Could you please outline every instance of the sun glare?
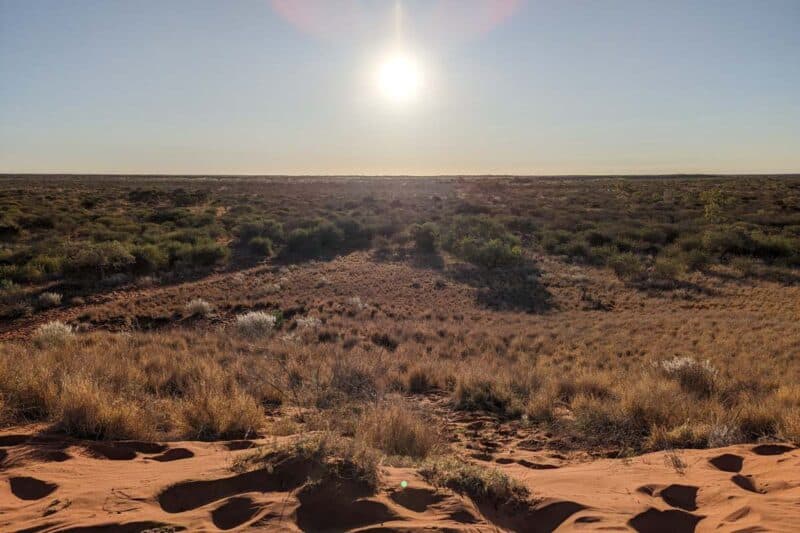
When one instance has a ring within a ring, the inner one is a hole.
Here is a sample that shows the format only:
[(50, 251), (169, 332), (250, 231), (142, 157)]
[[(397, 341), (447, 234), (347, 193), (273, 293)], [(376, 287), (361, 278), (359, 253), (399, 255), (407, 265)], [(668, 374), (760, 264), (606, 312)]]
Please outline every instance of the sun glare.
[(378, 87), (385, 97), (395, 102), (406, 102), (416, 97), (422, 85), (422, 74), (419, 64), (409, 55), (402, 53), (395, 53), (386, 57), (379, 65), (377, 76)]

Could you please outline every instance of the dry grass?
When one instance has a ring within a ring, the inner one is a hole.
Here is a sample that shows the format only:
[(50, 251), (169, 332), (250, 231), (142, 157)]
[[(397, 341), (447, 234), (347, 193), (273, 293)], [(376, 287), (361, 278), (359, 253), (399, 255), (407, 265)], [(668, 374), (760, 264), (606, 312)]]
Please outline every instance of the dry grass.
[(254, 437), (264, 425), (264, 414), (262, 408), (253, 397), (239, 390), (228, 391), (220, 390), (211, 391), (200, 389), (193, 391), (184, 399), (180, 403), (181, 423), (182, 433), (196, 439), (208, 440), (242, 438)]
[(39, 347), (63, 346), (74, 337), (72, 327), (59, 321), (52, 321), (38, 327), (34, 333), (32, 339), (34, 344)]
[(475, 500), (490, 502), (494, 504), (509, 504), (513, 506), (526, 503), (530, 495), (528, 489), (511, 478), (498, 470), (469, 463), (455, 457), (443, 457), (424, 463), (420, 472), (427, 481), (435, 486), (448, 488), (454, 491), (468, 495)]
[[(22, 300), (18, 318), (0, 323), (0, 396), (3, 424), (45, 420), (71, 433), (95, 437), (223, 438), (249, 435), (267, 428), (263, 415), (302, 409), (301, 432), (311, 425), (349, 435), (388, 454), (424, 456), (419, 423), (410, 413), (393, 413), (387, 395), (400, 394), (417, 407), (437, 401), (447, 409), (483, 411), (510, 424), (516, 417), (577, 447), (626, 449), (635, 452), (661, 448), (713, 446), (764, 439), (798, 440), (800, 364), (796, 309), (800, 288), (779, 278), (741, 277), (742, 261), (721, 252), (700, 270), (683, 268), (697, 242), (718, 245), (739, 234), (701, 221), (704, 206), (698, 199), (711, 182), (601, 180), (592, 184), (598, 196), (586, 195), (587, 183), (576, 180), (482, 180), (406, 182), (280, 183), (242, 180), (223, 192), (225, 205), (202, 204), (198, 210), (233, 205), (244, 213), (264, 211), (291, 226), (304, 217), (332, 217), (345, 212), (357, 219), (396, 225), (379, 233), (390, 253), (377, 257), (362, 251), (329, 260), (281, 266), (268, 261), (236, 273), (219, 271), (214, 276), (185, 278), (158, 270), (159, 283), (126, 285), (100, 298), (93, 293), (110, 291), (103, 283), (75, 292), (56, 278), (2, 284), (7, 302)], [(483, 212), (521, 238), (527, 270), (476, 268), (445, 252), (420, 256), (403, 224), (431, 220), (446, 229), (454, 212)], [(753, 204), (782, 212), (780, 233), (791, 234), (795, 215), (774, 205), (798, 192), (795, 182), (733, 182), (723, 184), (743, 199), (730, 214), (732, 224), (752, 224), (746, 236), (762, 225)], [(596, 253), (608, 238), (631, 251), (595, 265), (574, 243), (585, 240)], [(35, 311), (36, 296), (55, 287), (64, 294), (63, 305)], [(208, 216), (207, 227), (224, 226), (224, 237), (240, 219)], [(752, 259), (759, 273), (777, 273), (769, 258)], [(13, 247), (35, 247), (36, 230), (30, 229)], [(675, 189), (674, 209), (662, 209), (662, 191)], [(187, 314), (204, 314), (214, 310), (214, 321), (186, 320)], [(607, 266), (614, 265), (635, 284), (621, 281)], [(130, 207), (108, 200), (103, 213)], [(186, 305), (201, 294), (204, 305)], [(148, 215), (164, 206), (141, 207)], [(682, 254), (678, 263), (671, 262), (672, 252)], [(367, 429), (356, 431), (361, 416)]]
[[(362, 340), (351, 346), (344, 338), (336, 342), (320, 341), (316, 335), (296, 336), (287, 341), (282, 333), (254, 339), (226, 335), (225, 330), (119, 334), (103, 333), (69, 334), (66, 341), (7, 342), (0, 347), (0, 390), (6, 423), (46, 420), (71, 433), (98, 438), (140, 438), (157, 435), (168, 438), (230, 438), (251, 435), (264, 429), (264, 410), (280, 404), (318, 411), (321, 419), (341, 420), (330, 428), (359, 427), (340, 412), (346, 406), (373, 405), (392, 390), (414, 395), (448, 390), (455, 409), (488, 411), (506, 419), (519, 417), (588, 446), (614, 446), (635, 451), (663, 448), (712, 446), (770, 438), (797, 439), (798, 396), (793, 377), (797, 371), (792, 359), (776, 357), (771, 366), (759, 365), (754, 357), (737, 356), (734, 367), (726, 354), (708, 354), (709, 363), (679, 363), (679, 371), (665, 369), (662, 356), (605, 359), (579, 350), (566, 357), (559, 355), (560, 337), (542, 342), (511, 342), (503, 329), (476, 335), (451, 323), (439, 326), (444, 335), (420, 333), (412, 320), (395, 327), (402, 342), (394, 353), (375, 346), (369, 338), (383, 318), (364, 325)], [(359, 438), (388, 454), (423, 457), (433, 444), (417, 416), (389, 403), (380, 406), (367, 409)], [(353, 332), (358, 317), (327, 315), (326, 328)], [(459, 360), (445, 356), (454, 351), (465, 354)], [(421, 362), (419, 351), (429, 353)]]
[(143, 408), (140, 404), (131, 402), (109, 390), (102, 388), (90, 378), (76, 376), (63, 378), (55, 404), (50, 408), (57, 423), (57, 429), (78, 437), (93, 439), (148, 439), (155, 437), (157, 425), (154, 419), (155, 411)]
[(380, 458), (379, 454), (355, 441), (329, 432), (322, 432), (272, 446), (260, 447), (249, 453), (238, 456), (232, 465), (232, 471), (241, 472), (264, 468), (274, 468), (284, 461), (305, 467), (311, 482), (318, 482), (327, 478), (342, 479), (364, 483), (373, 489), (378, 486)]
[(58, 293), (50, 292), (45, 292), (38, 295), (37, 302), (40, 308), (48, 308), (55, 307), (61, 305), (62, 299), (62, 295)]
[[(13, 421), (50, 421), (59, 429), (78, 436), (105, 439), (166, 437), (209, 438), (241, 436), (257, 432), (262, 426), (263, 410), (259, 402), (274, 398), (260, 383), (245, 379), (241, 361), (226, 363), (224, 352), (228, 345), (223, 338), (164, 335), (95, 334), (75, 337), (69, 344), (37, 343), (38, 348), (15, 344), (0, 347), (0, 394), (6, 401), (6, 416)], [(259, 365), (250, 365), (256, 372)]]
[(406, 456), (417, 459), (421, 459), (442, 450), (443, 442), (442, 436), (437, 432), (434, 423), (411, 411), (409, 406), (401, 402), (392, 402), (387, 405), (382, 405), (369, 408), (362, 416), (358, 422), (355, 438), (380, 451), (390, 456)]
[(242, 337), (253, 340), (269, 335), (274, 330), (277, 320), (276, 315), (260, 311), (255, 311), (238, 316), (236, 320), (236, 327), (238, 332)]
[(189, 316), (193, 316), (204, 317), (210, 315), (213, 309), (211, 305), (206, 301), (200, 298), (195, 298), (190, 301), (186, 306), (186, 311)]

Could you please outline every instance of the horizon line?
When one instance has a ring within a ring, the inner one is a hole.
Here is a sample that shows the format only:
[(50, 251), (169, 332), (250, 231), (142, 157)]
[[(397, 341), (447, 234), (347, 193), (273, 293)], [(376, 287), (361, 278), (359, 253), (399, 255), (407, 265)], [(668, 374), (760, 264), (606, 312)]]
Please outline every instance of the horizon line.
[(242, 177), (253, 178), (586, 178), (609, 177), (724, 177), (800, 177), (800, 171), (794, 172), (686, 172), (640, 173), (625, 172), (615, 173), (577, 173), (555, 174), (497, 173), (454, 173), (408, 174), (402, 173), (380, 174), (358, 173), (335, 173), (331, 174), (313, 173), (298, 174), (290, 173), (262, 174), (254, 173), (135, 173), (113, 172), (0, 172), (0, 178), (23, 177), (151, 177), (220, 178), (238, 178)]

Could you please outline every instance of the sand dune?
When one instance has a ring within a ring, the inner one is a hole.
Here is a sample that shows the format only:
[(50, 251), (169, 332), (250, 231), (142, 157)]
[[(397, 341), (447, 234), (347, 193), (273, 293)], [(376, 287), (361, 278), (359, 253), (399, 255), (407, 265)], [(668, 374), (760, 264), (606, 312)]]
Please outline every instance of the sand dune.
[(231, 470), (232, 461), (252, 444), (267, 444), (263, 441), (149, 443), (145, 442), (94, 443), (38, 434), (18, 428), (0, 435), (2, 470), (0, 488), (0, 530), (5, 531), (135, 531), (171, 527), (175, 530), (204, 531), (256, 529), (279, 531), (416, 531), (429, 530), (474, 531), (632, 530), (644, 532), (721, 531), (796, 531), (800, 520), (800, 449), (772, 444), (734, 446), (720, 449), (656, 453), (628, 459), (605, 459), (541, 467), (529, 459), (495, 460), (493, 464), (529, 487), (534, 497), (529, 507), (510, 509), (486, 504), (427, 484), (414, 468), (384, 467), (377, 492), (357, 481), (306, 483), (309, 466), (290, 459), (276, 468), (237, 473)]

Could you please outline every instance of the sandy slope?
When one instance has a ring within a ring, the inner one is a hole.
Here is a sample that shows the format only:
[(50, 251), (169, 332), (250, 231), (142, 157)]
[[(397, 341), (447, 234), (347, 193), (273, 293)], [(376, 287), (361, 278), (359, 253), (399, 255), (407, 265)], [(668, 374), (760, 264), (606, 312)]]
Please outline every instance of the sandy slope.
[(385, 468), (377, 495), (354, 482), (306, 486), (300, 465), (294, 464), (273, 472), (259, 471), (237, 474), (230, 470), (231, 461), (249, 442), (218, 443), (174, 442), (167, 444), (132, 442), (107, 445), (40, 436), (19, 430), (0, 434), (0, 531), (138, 531), (169, 525), (193, 531), (256, 529), (282, 531), (305, 530), (415, 531), (422, 530), (492, 531), (499, 529), (526, 531), (579, 530), (700, 531), (797, 531), (800, 524), (800, 450), (781, 445), (737, 446), (722, 449), (681, 451), (679, 457), (685, 467), (676, 470), (672, 456), (660, 452), (630, 459), (606, 459), (547, 469), (536, 469), (515, 462), (495, 465), (525, 483), (535, 496), (535, 504), (526, 509), (496, 509), (430, 486), (411, 468)]

